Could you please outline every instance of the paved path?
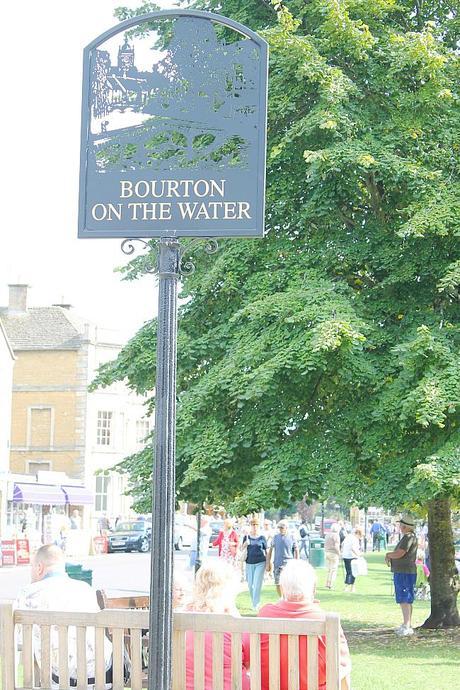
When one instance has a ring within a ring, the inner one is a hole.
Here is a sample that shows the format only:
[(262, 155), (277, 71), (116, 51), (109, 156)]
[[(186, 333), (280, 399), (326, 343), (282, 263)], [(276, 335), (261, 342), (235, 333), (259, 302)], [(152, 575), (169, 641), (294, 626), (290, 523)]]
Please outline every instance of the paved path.
[[(80, 563), (86, 568), (93, 569), (93, 586), (97, 589), (102, 588), (112, 595), (127, 593), (133, 593), (148, 594), (150, 586), (150, 553), (144, 554), (134, 553), (119, 553), (89, 556), (81, 558), (69, 558), (70, 562)], [(0, 567), (0, 599), (14, 599), (22, 587), (30, 582), (30, 567), (26, 566)], [(189, 556), (188, 551), (175, 552), (175, 570), (188, 580), (192, 582), (192, 571), (188, 568)], [(215, 557), (217, 551), (213, 548), (209, 553), (209, 557)]]

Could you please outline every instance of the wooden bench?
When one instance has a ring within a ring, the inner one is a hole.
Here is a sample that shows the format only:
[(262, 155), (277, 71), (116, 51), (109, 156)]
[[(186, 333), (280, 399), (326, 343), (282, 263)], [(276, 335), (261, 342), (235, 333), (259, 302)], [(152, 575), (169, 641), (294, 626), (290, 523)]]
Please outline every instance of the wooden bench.
[(136, 595), (134, 594), (126, 596), (114, 597), (108, 596), (104, 590), (98, 589), (96, 592), (97, 601), (101, 610), (106, 609), (149, 609), (150, 595)]
[[(0, 647), (2, 690), (51, 690), (50, 645), (51, 626), (57, 626), (60, 689), (69, 690), (68, 675), (68, 626), (76, 626), (77, 652), (77, 690), (87, 690), (86, 657), (86, 628), (95, 628), (96, 690), (105, 690), (104, 638), (106, 629), (111, 629), (113, 649), (113, 690), (142, 690), (142, 630), (148, 628), (149, 611), (145, 610), (106, 609), (96, 613), (36, 611), (13, 611), (11, 603), (0, 604)], [(251, 690), (260, 690), (260, 634), (268, 634), (270, 655), (270, 690), (279, 690), (279, 635), (288, 635), (289, 690), (299, 690), (298, 665), (299, 650), (298, 635), (308, 635), (308, 666), (309, 690), (318, 690), (318, 657), (317, 650), (318, 636), (326, 635), (326, 657), (327, 690), (339, 690), (339, 616), (327, 613), (325, 621), (316, 621), (252, 618), (240, 618), (215, 614), (175, 613), (174, 618), (173, 643), (173, 690), (186, 690), (186, 631), (194, 631), (194, 690), (204, 690), (204, 657), (205, 633), (211, 633), (213, 642), (213, 690), (223, 690), (223, 633), (232, 633), (232, 690), (241, 690), (242, 634), (249, 633), (251, 659), (250, 678)], [(124, 633), (127, 628), (130, 632), (131, 644), (131, 678), (127, 684), (123, 682)], [(39, 661), (39, 677), (34, 680), (33, 625), (40, 626), (42, 651)], [(16, 627), (22, 625), (22, 649), (23, 679), (20, 684), (17, 677), (17, 640)]]

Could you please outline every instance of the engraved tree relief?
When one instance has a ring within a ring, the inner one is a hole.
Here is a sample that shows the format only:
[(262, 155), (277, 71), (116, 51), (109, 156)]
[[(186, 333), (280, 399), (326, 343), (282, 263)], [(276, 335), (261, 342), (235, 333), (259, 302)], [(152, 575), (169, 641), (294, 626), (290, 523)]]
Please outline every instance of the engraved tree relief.
[[(109, 51), (102, 49), (93, 50), (91, 68), (91, 113), (90, 166), (95, 172), (141, 170), (171, 170), (182, 168), (210, 170), (222, 167), (248, 168), (257, 147), (258, 125), (257, 100), (257, 78), (259, 67), (259, 51), (251, 40), (243, 38), (232, 43), (218, 38), (213, 22), (199, 18), (181, 17), (171, 21), (171, 38), (160, 59), (147, 72), (136, 68), (136, 43), (125, 38), (118, 48), (117, 64), (111, 65)], [(155, 31), (145, 39), (155, 44), (157, 36)]]

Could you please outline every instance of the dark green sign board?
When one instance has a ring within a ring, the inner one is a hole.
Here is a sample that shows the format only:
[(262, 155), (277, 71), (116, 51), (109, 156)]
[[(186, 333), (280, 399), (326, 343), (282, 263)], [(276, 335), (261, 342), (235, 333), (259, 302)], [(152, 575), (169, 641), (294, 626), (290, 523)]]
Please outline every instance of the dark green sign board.
[(125, 21), (97, 38), (85, 48), (82, 118), (79, 223), (79, 237), (113, 238), (202, 236), (206, 237), (263, 236), (264, 209), (268, 51), (266, 42), (247, 28), (222, 16), (205, 12), (172, 10), (149, 14)]

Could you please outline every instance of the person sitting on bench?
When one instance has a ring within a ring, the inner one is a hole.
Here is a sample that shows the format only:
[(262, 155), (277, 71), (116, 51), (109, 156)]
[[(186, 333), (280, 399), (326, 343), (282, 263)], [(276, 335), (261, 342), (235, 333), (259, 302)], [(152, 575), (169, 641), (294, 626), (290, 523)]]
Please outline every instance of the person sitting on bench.
[[(324, 620), (325, 614), (315, 599), (316, 576), (313, 567), (302, 560), (290, 560), (283, 568), (280, 575), (280, 585), (282, 597), (278, 602), (267, 604), (260, 609), (258, 616), (264, 618)], [(351, 663), (348, 645), (342, 630), (340, 629), (339, 647), (340, 651), (340, 666), (341, 690), (350, 690), (350, 681)], [(299, 641), (299, 668), (300, 690), (307, 690), (308, 686), (308, 640), (307, 636), (300, 636)], [(288, 667), (288, 635), (280, 635), (280, 690), (289, 690)], [(269, 690), (269, 671), (270, 667), (268, 635), (261, 634), (261, 690)], [(321, 635), (318, 639), (318, 658), (319, 690), (326, 690), (326, 650), (327, 640)], [(246, 646), (249, 641), (245, 640)]]
[[(32, 559), (31, 568), (31, 583), (22, 590), (15, 603), (15, 608), (25, 610), (85, 612), (92, 613), (100, 610), (95, 591), (88, 583), (69, 578), (65, 571), (65, 559), (63, 551), (57, 545), (49, 544), (38, 549)], [(75, 626), (68, 626), (68, 661), (69, 679), (65, 681), (72, 687), (77, 687), (77, 635)], [(88, 628), (86, 636), (87, 690), (92, 690), (95, 684), (95, 628)], [(59, 688), (59, 643), (57, 626), (51, 626), (51, 676), (53, 688)], [(104, 642), (104, 655), (106, 674), (106, 690), (112, 689), (112, 645), (105, 637)], [(33, 625), (33, 646), (35, 662), (40, 666), (41, 654), (41, 638), (39, 626)]]

